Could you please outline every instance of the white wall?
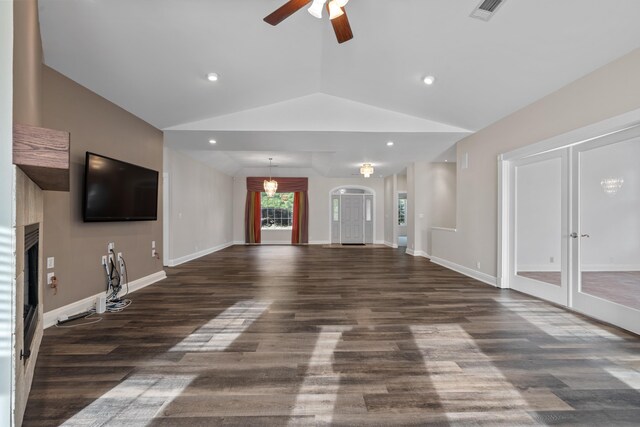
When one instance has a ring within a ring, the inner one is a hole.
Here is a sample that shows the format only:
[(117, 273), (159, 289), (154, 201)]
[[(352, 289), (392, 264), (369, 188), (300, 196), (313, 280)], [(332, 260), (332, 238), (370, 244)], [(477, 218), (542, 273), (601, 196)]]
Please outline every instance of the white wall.
[(176, 265), (198, 257), (232, 244), (233, 240), (232, 224), (234, 220), (233, 215), (233, 178), (226, 175), (182, 153), (165, 147), (165, 163), (169, 181), (169, 237), (169, 265)]
[(456, 220), (455, 204), (456, 188), (455, 165), (444, 163), (415, 162), (408, 168), (407, 179), (408, 217), (407, 232), (408, 252), (427, 257), (431, 255), (431, 246), (432, 227), (454, 228)]
[(0, 425), (12, 426), (13, 400), (13, 372), (12, 365), (14, 321), (13, 315), (13, 308), (15, 299), (13, 279), (15, 272), (14, 246), (15, 238), (13, 229), (14, 221), (14, 183), (12, 159), (12, 139), (13, 57), (13, 1), (0, 1), (0, 94), (0, 162), (0, 343)]
[[(590, 235), (589, 239), (581, 239), (581, 266), (584, 271), (640, 271), (640, 216), (640, 167), (637, 162), (640, 157), (640, 138), (587, 152), (581, 158), (581, 231)], [(517, 258), (519, 271), (559, 271), (561, 246), (560, 159), (546, 161), (519, 167), (517, 175), (517, 221), (518, 237)], [(603, 178), (624, 178), (624, 183), (617, 195), (609, 195), (604, 192), (601, 185)]]
[[(384, 178), (330, 178), (315, 176), (317, 177), (309, 177), (309, 244), (329, 244), (331, 239), (330, 220), (330, 192), (337, 187), (355, 185), (369, 187), (375, 192), (375, 205), (374, 218), (375, 222), (374, 239), (376, 243), (382, 243), (384, 238), (384, 194)], [(233, 239), (236, 244), (244, 243), (245, 239), (244, 232), (244, 222), (246, 195), (246, 177), (234, 177), (233, 192)], [(290, 242), (290, 231), (262, 231), (262, 243), (283, 243)]]
[(523, 272), (538, 271), (560, 271), (562, 243), (562, 222), (561, 199), (562, 195), (561, 178), (562, 163), (558, 157), (517, 167), (516, 227), (517, 241), (516, 255), (517, 271)]
[[(640, 108), (640, 52), (637, 48), (629, 54), (613, 62), (472, 135), (459, 142), (457, 147), (458, 179), (457, 208), (458, 212), (457, 233), (435, 231), (433, 237), (433, 255), (458, 265), (495, 277), (497, 270), (497, 155), (537, 142)], [(466, 153), (470, 162), (467, 169), (459, 169)], [(480, 268), (475, 267), (477, 262), (481, 264)]]
[[(581, 261), (583, 269), (593, 271), (640, 271), (640, 137), (630, 141), (604, 147), (585, 153), (581, 157), (581, 232), (590, 234), (590, 239), (581, 239)], [(619, 177), (624, 179), (624, 184), (615, 197), (604, 192), (600, 183), (603, 179)]]

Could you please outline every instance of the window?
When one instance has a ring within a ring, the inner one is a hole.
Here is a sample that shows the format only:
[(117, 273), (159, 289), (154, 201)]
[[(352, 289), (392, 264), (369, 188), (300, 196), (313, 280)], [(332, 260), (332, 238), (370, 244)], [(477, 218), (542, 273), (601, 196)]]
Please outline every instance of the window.
[(261, 195), (261, 229), (264, 230), (271, 230), (270, 229), (281, 230), (291, 229), (293, 224), (293, 215), (294, 193), (276, 193), (273, 198), (268, 197), (266, 193), (262, 192)]
[(406, 226), (407, 201), (407, 199), (399, 199), (398, 202), (398, 225), (401, 226)]
[(339, 199), (337, 198), (333, 198), (333, 221), (339, 221)]

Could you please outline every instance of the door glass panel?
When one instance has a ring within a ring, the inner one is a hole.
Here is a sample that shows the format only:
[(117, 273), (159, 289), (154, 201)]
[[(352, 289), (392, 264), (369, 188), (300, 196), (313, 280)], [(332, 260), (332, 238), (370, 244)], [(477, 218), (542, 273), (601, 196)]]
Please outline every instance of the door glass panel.
[(558, 286), (562, 285), (561, 263), (562, 249), (562, 164), (561, 158), (554, 158), (516, 167), (516, 252), (515, 257), (516, 275)]
[(581, 283), (580, 292), (629, 307), (640, 310), (640, 138), (597, 148), (580, 153), (579, 189), (580, 200), (579, 215), (580, 223), (578, 233), (580, 241), (580, 273)]
[(366, 215), (366, 221), (371, 221), (372, 219), (372, 203), (371, 199), (366, 199), (366, 212), (365, 217)]
[(332, 201), (333, 203), (332, 209), (333, 211), (333, 221), (339, 221), (339, 199), (335, 198), (334, 197)]

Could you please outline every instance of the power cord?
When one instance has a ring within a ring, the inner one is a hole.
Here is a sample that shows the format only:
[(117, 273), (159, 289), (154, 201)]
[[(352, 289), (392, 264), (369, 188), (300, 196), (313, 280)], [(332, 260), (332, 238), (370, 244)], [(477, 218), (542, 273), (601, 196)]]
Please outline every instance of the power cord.
[[(114, 256), (110, 258), (111, 271), (108, 274), (109, 288), (113, 289), (106, 299), (106, 311), (112, 313), (121, 312), (133, 303), (130, 299), (121, 299), (129, 293), (128, 274), (126, 262), (122, 256), (118, 259), (122, 261), (121, 269), (123, 267), (122, 271), (119, 273), (112, 260), (117, 257), (115, 253), (111, 248), (110, 253)], [(122, 283), (124, 277), (127, 291), (123, 297), (119, 297), (118, 294), (122, 289)], [(113, 284), (114, 280), (117, 280), (117, 285)], [(113, 275), (115, 271), (115, 278)]]
[[(94, 320), (89, 322), (85, 322), (77, 324), (65, 326), (65, 325), (58, 324), (54, 325), (58, 328), (72, 328), (89, 325), (97, 323), (103, 320), (103, 317), (99, 317), (94, 319)], [(83, 319), (88, 319), (92, 316), (96, 314), (94, 310), (93, 312), (82, 318)]]

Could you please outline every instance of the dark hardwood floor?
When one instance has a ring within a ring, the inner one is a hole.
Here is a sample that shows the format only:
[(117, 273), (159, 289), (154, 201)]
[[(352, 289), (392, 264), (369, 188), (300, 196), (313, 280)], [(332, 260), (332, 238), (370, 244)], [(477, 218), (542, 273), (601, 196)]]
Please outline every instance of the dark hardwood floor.
[(125, 312), (105, 315), (102, 323), (70, 329), (49, 328), (45, 334), (24, 422), (24, 426), (140, 426), (369, 425), (515, 426), (520, 425), (638, 425), (640, 418), (640, 338), (515, 292), (495, 289), (416, 257), (392, 249), (336, 250), (313, 246), (236, 246), (167, 271), (169, 279), (132, 294), (133, 304)]

